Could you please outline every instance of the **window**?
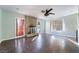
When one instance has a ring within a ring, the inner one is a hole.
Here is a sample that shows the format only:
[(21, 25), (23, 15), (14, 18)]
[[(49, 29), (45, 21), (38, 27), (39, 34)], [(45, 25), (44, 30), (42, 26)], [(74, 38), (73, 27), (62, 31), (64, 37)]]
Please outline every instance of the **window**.
[(50, 22), (51, 27), (52, 31), (62, 31), (63, 29), (63, 21), (61, 20), (54, 20)]

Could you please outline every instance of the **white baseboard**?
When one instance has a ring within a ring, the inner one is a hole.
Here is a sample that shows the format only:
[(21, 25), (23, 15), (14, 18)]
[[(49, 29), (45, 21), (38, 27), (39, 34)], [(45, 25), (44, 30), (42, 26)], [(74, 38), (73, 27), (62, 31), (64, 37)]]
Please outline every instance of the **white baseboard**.
[(76, 33), (74, 32), (67, 32), (61, 31), (63, 32), (51, 32), (51, 34), (54, 34), (62, 36), (71, 37), (76, 38)]
[(79, 46), (79, 41), (78, 43), (70, 39), (68, 39), (69, 41), (78, 46)]
[(12, 38), (1, 39), (0, 42), (1, 44), (2, 41), (12, 39), (24, 37), (26, 35), (22, 35), (22, 36), (10, 37)]
[(74, 38), (76, 38), (76, 36), (66, 35), (60, 35), (62, 36)]

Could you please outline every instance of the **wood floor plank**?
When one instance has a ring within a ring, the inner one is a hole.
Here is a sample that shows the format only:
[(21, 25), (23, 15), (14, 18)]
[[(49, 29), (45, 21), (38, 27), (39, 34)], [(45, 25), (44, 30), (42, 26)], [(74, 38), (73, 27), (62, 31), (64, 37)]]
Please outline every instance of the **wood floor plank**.
[(0, 52), (3, 53), (78, 53), (79, 51), (79, 46), (77, 45), (76, 45), (67, 39), (73, 39), (71, 38), (63, 37), (55, 35), (43, 34), (39, 34), (38, 36), (30, 38), (23, 37), (23, 38), (12, 39), (4, 41), (0, 44)]

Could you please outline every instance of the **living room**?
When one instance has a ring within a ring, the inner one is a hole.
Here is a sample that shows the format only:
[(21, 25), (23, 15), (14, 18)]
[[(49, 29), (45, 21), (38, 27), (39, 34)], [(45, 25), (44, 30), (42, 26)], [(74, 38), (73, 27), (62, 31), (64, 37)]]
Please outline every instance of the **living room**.
[[(27, 38), (34, 37), (31, 39), (41, 42), (39, 39), (41, 34), (43, 35), (47, 35), (42, 38), (44, 39), (48, 38), (47, 41), (51, 41), (49, 39), (51, 35), (52, 35), (69, 38), (68, 40), (75, 44), (76, 45), (78, 45), (78, 41), (79, 43), (78, 39), (79, 35), (78, 36), (79, 24), (78, 18), (79, 16), (78, 10), (79, 12), (78, 7), (79, 6), (73, 5), (61, 5), (55, 6), (57, 5), (40, 5), (42, 6), (38, 5), (29, 5), (31, 6), (23, 5), (0, 5), (0, 42), (1, 42), (14, 39), (19, 38), (25, 37)], [(49, 51), (54, 52), (52, 51), (57, 52), (57, 51), (54, 50), (54, 48), (51, 48), (51, 50), (47, 49), (49, 50), (44, 50), (44, 47), (42, 51), (38, 51), (36, 50), (35, 52), (47, 52), (47, 51), (51, 52)], [(49, 14), (48, 16), (44, 14), (47, 10), (48, 11), (51, 10), (50, 12), (50, 16)], [(39, 47), (41, 43), (40, 43), (36, 46)], [(60, 52), (65, 50), (63, 50), (59, 51)], [(1, 52), (4, 52), (5, 48), (4, 50)], [(38, 43), (37, 41), (36, 45)], [(53, 36), (53, 38), (52, 41), (54, 38)], [(75, 49), (74, 51), (76, 52)], [(21, 52), (23, 51), (18, 51)], [(51, 9), (52, 7), (52, 11)], [(26, 49), (25, 47), (24, 49)], [(31, 51), (33, 52), (35, 51)]]

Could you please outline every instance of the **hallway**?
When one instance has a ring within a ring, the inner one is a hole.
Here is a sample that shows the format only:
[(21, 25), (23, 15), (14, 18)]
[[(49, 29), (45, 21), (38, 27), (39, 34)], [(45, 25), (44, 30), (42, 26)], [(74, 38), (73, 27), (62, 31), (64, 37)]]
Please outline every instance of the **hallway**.
[(47, 34), (43, 33), (44, 34), (39, 34), (39, 35), (35, 37), (27, 38), (24, 37), (11, 40), (7, 40), (2, 42), (0, 45), (1, 45), (0, 50), (0, 52), (5, 53), (75, 53), (79, 52), (79, 46), (77, 45), (76, 45), (70, 41), (71, 39), (72, 38), (62, 37), (60, 36)]

